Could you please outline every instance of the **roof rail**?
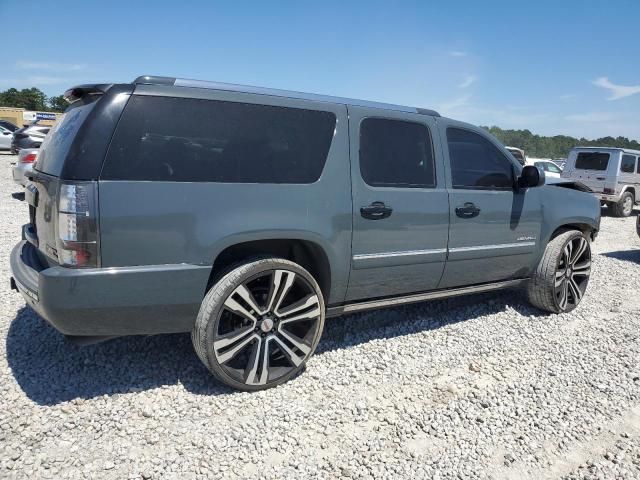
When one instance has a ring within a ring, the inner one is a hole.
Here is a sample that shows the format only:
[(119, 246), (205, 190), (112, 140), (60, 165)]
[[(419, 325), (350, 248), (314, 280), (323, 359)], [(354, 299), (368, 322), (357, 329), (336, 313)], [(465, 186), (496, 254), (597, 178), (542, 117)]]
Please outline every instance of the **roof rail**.
[(440, 117), (440, 114), (435, 110), (397, 105), (371, 101), (346, 98), (317, 94), (269, 88), (208, 81), (175, 78), (173, 77), (151, 76), (140, 76), (134, 80), (134, 84), (162, 85), (221, 90), (301, 99), (314, 101), (334, 103), (406, 112), (411, 113), (416, 113), (429, 116)]

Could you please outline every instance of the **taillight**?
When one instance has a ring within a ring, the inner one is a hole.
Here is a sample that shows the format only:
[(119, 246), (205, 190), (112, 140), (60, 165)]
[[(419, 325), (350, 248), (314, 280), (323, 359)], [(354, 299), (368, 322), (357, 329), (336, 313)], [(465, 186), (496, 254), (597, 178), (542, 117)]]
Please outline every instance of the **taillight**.
[(32, 163), (36, 161), (37, 155), (36, 153), (31, 153), (24, 156), (24, 157), (20, 159), (20, 163)]
[(96, 203), (97, 197), (96, 186), (95, 182), (79, 182), (74, 184), (66, 183), (61, 184), (58, 199), (58, 234), (57, 249), (59, 263), (64, 266), (75, 267), (99, 267), (98, 253), (97, 207)]

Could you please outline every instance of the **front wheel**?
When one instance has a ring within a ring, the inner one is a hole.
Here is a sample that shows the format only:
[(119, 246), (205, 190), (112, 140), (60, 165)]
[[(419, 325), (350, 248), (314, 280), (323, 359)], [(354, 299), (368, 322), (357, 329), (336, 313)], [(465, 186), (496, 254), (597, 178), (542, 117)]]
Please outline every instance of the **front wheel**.
[(576, 308), (584, 296), (589, 280), (591, 269), (591, 253), (589, 241), (582, 232), (572, 230), (562, 233), (549, 242), (541, 260), (528, 286), (528, 296), (531, 303), (538, 308), (554, 313), (568, 312)]
[(261, 390), (282, 384), (300, 372), (318, 344), (324, 325), (325, 312), (323, 295), (316, 281), (305, 269), (293, 262), (283, 259), (271, 258), (249, 262), (236, 268), (217, 282), (205, 296), (192, 333), (192, 338), (197, 355), (218, 380), (234, 388), (247, 391)]

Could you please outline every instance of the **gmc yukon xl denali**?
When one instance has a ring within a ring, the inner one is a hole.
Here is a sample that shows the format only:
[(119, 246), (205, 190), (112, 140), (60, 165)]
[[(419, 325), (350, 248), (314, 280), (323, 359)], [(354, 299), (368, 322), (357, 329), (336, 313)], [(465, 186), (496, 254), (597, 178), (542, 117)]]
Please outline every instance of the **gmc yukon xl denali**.
[(524, 286), (534, 306), (553, 313), (569, 312), (580, 303), (590, 278), (591, 242), (599, 229), (599, 201), (577, 182), (558, 182), (545, 186), (544, 172), (534, 166), (522, 166), (489, 134), (480, 128), (443, 117), (430, 110), (294, 92), (145, 75), (128, 84), (81, 85), (65, 93), (71, 105), (44, 142), (26, 190), (30, 220), (11, 256), (12, 283), (32, 308), (63, 334), (87, 343), (117, 336), (190, 332), (198, 357), (219, 380), (237, 389), (258, 390), (281, 384), (300, 372), (320, 341), (325, 317), (469, 293)]

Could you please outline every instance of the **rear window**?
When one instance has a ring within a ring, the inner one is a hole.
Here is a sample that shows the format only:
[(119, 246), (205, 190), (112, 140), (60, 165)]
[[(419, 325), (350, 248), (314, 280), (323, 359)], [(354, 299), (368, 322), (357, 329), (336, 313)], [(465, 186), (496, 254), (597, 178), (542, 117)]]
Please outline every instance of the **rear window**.
[(575, 166), (576, 169), (589, 170), (595, 170), (604, 171), (607, 169), (610, 156), (611, 155), (607, 153), (589, 152), (579, 152), (576, 159)]
[(620, 167), (620, 171), (624, 173), (634, 173), (635, 169), (636, 159), (636, 157), (631, 155), (623, 155)]
[(318, 180), (322, 172), (335, 130), (336, 116), (331, 112), (224, 101), (146, 96), (133, 96), (125, 109), (112, 141), (101, 177), (110, 180), (134, 180), (245, 183), (312, 183)]
[(79, 101), (69, 108), (61, 117), (54, 127), (50, 129), (46, 128), (48, 132), (40, 148), (35, 168), (40, 171), (55, 176), (59, 176), (62, 170), (66, 157), (79, 129), (95, 105), (95, 97), (86, 103)]

